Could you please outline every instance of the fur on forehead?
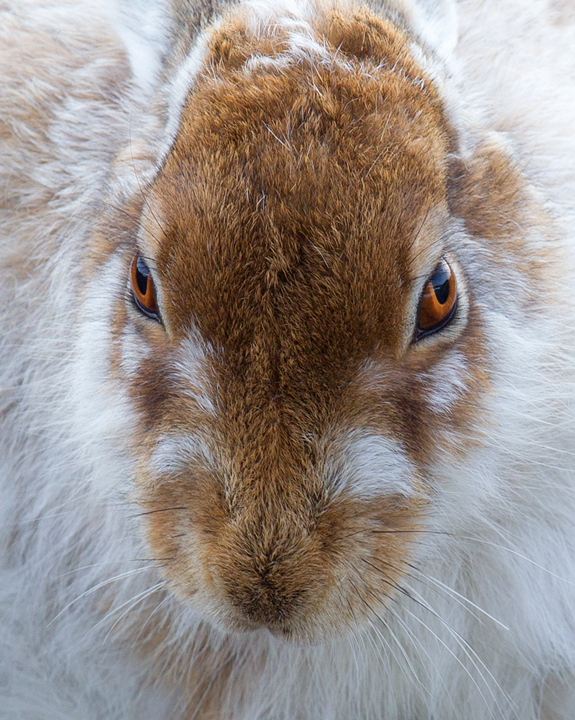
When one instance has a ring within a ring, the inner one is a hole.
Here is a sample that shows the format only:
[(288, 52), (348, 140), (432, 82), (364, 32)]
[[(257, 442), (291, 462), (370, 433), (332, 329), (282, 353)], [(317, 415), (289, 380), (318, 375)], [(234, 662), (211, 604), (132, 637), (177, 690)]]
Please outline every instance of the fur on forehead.
[[(333, 7), (325, 16), (315, 16), (304, 44), (302, 27), (294, 22), (256, 35), (242, 5), (213, 31), (203, 69), (184, 107), (176, 139), (153, 188), (151, 199), (163, 229), (154, 228), (154, 253), (159, 273), (170, 277), (165, 309), (171, 327), (184, 332), (193, 318), (204, 337), (218, 346), (227, 345), (232, 328), (249, 334), (257, 314), (261, 323), (284, 321), (293, 329), (300, 314), (309, 341), (330, 342), (347, 356), (356, 354), (350, 343), (362, 342), (361, 356), (382, 339), (396, 345), (410, 283), (420, 270), (422, 246), (437, 238), (419, 231), (428, 219), (441, 217), (445, 206), (446, 158), (451, 138), (436, 89), (410, 55), (410, 39), (392, 23), (359, 6), (350, 16)], [(339, 338), (329, 337), (336, 324)], [(440, 223), (435, 223), (434, 236), (441, 231)], [(295, 34), (300, 44), (294, 53)]]
[[(378, 23), (392, 25), (409, 48), (423, 64), (434, 63), (425, 57), (429, 50), (445, 54), (433, 40), (436, 25), (441, 24), (442, 43), (451, 42), (446, 39), (455, 34), (454, 8), (452, 0), (433, 2), (415, 2), (411, 0), (389, 0), (372, 12), (368, 3), (358, 3), (353, 0), (276, 0), (270, 3), (263, 0), (247, 0), (229, 10), (207, 31), (198, 44), (203, 46), (207, 44), (216, 55), (206, 61), (222, 60), (221, 52), (229, 49), (232, 39), (239, 43), (238, 54), (228, 54), (228, 65), (233, 56), (235, 63), (240, 57), (249, 67), (261, 62), (290, 63), (306, 57), (316, 62), (325, 61), (331, 62), (342, 44), (355, 45), (349, 52), (361, 58), (372, 55), (375, 59), (382, 48), (373, 42), (373, 31)], [(368, 30), (368, 36), (358, 42), (361, 30)]]

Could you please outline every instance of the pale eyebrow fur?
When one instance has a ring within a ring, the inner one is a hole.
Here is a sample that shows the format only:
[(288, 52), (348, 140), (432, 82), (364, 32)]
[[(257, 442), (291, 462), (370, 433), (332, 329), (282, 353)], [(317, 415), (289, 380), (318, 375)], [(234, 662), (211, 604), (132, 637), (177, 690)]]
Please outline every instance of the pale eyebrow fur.
[(160, 160), (168, 151), (178, 131), (182, 111), (189, 93), (198, 74), (204, 67), (204, 62), (208, 49), (208, 33), (202, 33), (196, 40), (191, 50), (177, 71), (169, 85), (168, 96), (168, 120), (165, 131), (164, 151)]

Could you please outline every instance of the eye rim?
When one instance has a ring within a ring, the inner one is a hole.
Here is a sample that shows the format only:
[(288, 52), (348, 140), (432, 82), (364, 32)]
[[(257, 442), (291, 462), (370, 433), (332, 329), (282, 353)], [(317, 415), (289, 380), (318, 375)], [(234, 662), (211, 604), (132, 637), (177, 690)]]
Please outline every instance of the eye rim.
[[(452, 266), (445, 257), (441, 257), (431, 274), (426, 281), (420, 296), (416, 315), (417, 323), (412, 342), (416, 343), (420, 340), (436, 333), (448, 326), (456, 316), (459, 305), (460, 297), (456, 275)], [(444, 315), (440, 317), (435, 325), (424, 327), (420, 326), (420, 320), (422, 309), (426, 296), (431, 296), (431, 289), (437, 301), (437, 290), (439, 286), (433, 284), (433, 277), (441, 270), (445, 271), (446, 268), (448, 272), (448, 277), (447, 282), (451, 281), (453, 290), (450, 288), (448, 297), (444, 303), (437, 303), (440, 305), (449, 305)]]
[[(157, 295), (152, 274), (147, 264), (140, 254), (136, 253), (131, 263), (130, 272), (131, 293), (134, 304), (142, 314), (162, 324), (162, 322), (157, 301)], [(147, 283), (145, 292), (142, 292), (143, 282)]]

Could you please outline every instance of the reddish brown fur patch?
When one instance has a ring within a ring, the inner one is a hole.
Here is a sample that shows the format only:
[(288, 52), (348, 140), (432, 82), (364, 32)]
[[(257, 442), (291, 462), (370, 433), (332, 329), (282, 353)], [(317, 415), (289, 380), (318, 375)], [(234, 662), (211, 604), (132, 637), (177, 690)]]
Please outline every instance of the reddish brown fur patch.
[[(408, 57), (405, 37), (386, 22), (370, 17), (369, 28), (356, 19), (366, 40), (360, 49), (351, 34), (346, 68), (303, 62), (275, 70), (246, 72), (241, 63), (261, 48), (246, 47), (241, 33), (213, 40), (213, 72), (201, 78), (184, 111), (179, 135), (153, 191), (165, 219), (165, 239), (157, 249), (157, 267), (167, 289), (165, 311), (177, 342), (193, 321), (217, 352), (212, 364), (219, 388), (220, 436), (226, 446), (219, 479), (198, 468), (157, 488), (145, 501), (148, 508), (183, 507), (187, 510), (150, 514), (150, 540), (158, 555), (174, 558), (169, 575), (182, 594), (195, 594), (193, 577), (225, 603), (240, 608), (245, 622), (263, 622), (305, 636), (308, 617), (338, 614), (328, 602), (346, 566), (339, 558), (379, 558), (387, 567), (387, 576), (363, 564), (359, 575), (377, 597), (385, 598), (405, 561), (406, 534), (377, 535), (367, 531), (379, 526), (412, 529), (418, 514), (418, 504), (388, 500), (358, 508), (356, 502), (328, 503), (322, 478), (314, 477), (314, 454), (302, 439), (320, 434), (340, 417), (343, 394), (362, 361), (383, 346), (392, 356), (401, 339), (397, 317), (405, 313), (405, 296), (399, 289), (410, 284), (410, 253), (416, 231), (428, 211), (444, 202), (447, 136), (440, 103), (432, 87)], [(149, 408), (159, 407), (145, 389), (148, 377), (156, 389), (162, 380), (151, 371), (140, 390)], [(171, 427), (174, 420), (167, 405), (164, 426)], [(197, 577), (198, 552), (203, 556), (201, 578)], [(365, 616), (361, 602), (354, 612)], [(334, 34), (341, 45), (340, 25)]]
[[(181, 593), (192, 597), (200, 586), (217, 596), (227, 622), (264, 623), (301, 636), (312, 633), (308, 619), (323, 617), (324, 634), (337, 614), (333, 592), (348, 565), (340, 558), (379, 558), (388, 568), (386, 579), (365, 562), (358, 575), (383, 600), (406, 562), (406, 534), (380, 535), (367, 531), (381, 526), (405, 530), (416, 527), (420, 501), (391, 498), (358, 507), (358, 500), (332, 501), (316, 471), (312, 440), (343, 420), (347, 390), (363, 361), (377, 353), (393, 359), (404, 344), (403, 322), (415, 267), (411, 261), (421, 241), (416, 234), (430, 212), (446, 207), (446, 156), (450, 135), (437, 93), (408, 54), (408, 38), (388, 22), (363, 11), (348, 19), (336, 13), (325, 25), (325, 42), (334, 56), (327, 63), (304, 59), (275, 67), (246, 69), (245, 60), (263, 51), (280, 60), (284, 44), (250, 38), (237, 17), (232, 17), (212, 39), (208, 70), (199, 78), (183, 112), (179, 133), (151, 194), (165, 226), (154, 255), (166, 297), (163, 311), (176, 346), (194, 324), (215, 352), (210, 360), (218, 408), (216, 460), (218, 473), (197, 467), (146, 491), (146, 508), (187, 508), (150, 515), (150, 541), (160, 555), (174, 558), (168, 574)], [(153, 359), (139, 386), (143, 409), (153, 413), (152, 426), (174, 427), (174, 402), (162, 403), (156, 395), (165, 382), (152, 368)], [(357, 616), (367, 612), (350, 588)], [(202, 424), (190, 410), (187, 428)]]
[[(490, 388), (489, 365), (481, 314), (486, 284), (477, 269), (471, 278), (466, 332), (406, 347), (411, 297), (438, 258), (428, 248), (435, 243), (449, 213), (461, 219), (471, 239), (479, 238), (486, 268), (498, 268), (486, 286), (496, 301), (503, 269), (519, 263), (518, 275), (542, 279), (542, 265), (533, 259), (519, 221), (526, 210), (536, 213), (522, 178), (503, 153), (485, 145), (467, 165), (447, 161), (455, 144), (435, 87), (409, 56), (409, 39), (388, 22), (360, 9), (348, 16), (337, 12), (317, 20), (318, 36), (333, 55), (329, 61), (311, 58), (280, 64), (288, 42), (280, 30), (259, 39), (251, 36), (240, 11), (232, 13), (211, 39), (209, 60), (184, 108), (180, 132), (146, 202), (144, 221), (154, 228), (148, 239), (162, 290), (165, 328), (124, 310), (117, 327), (116, 369), (119, 374), (122, 323), (133, 322), (152, 352), (142, 361), (132, 393), (140, 413), (138, 481), (153, 555), (164, 560), (171, 589), (231, 630), (264, 625), (295, 639), (329, 636), (370, 617), (370, 605), (379, 611), (400, 584), (425, 510), (427, 489), (425, 473), (446, 430), (461, 438), (480, 425), (482, 400)], [(340, 428), (363, 428), (400, 442), (413, 461), (418, 495), (406, 500), (390, 495), (368, 501), (329, 492), (318, 455), (318, 439)], [(229, 656), (207, 650), (190, 672), (185, 660), (172, 666), (175, 683), (179, 674), (190, 679), (190, 713), (210, 682), (205, 717), (215, 717), (229, 674)], [(208, 438), (213, 461), (192, 460), (178, 471), (152, 474), (147, 463), (159, 436), (169, 433)], [(193, 325), (206, 346), (202, 375), (216, 408), (215, 417), (203, 409), (174, 370), (179, 350)], [(442, 414), (430, 409), (431, 374), (454, 347), (466, 361), (469, 373), (461, 398)], [(152, 655), (165, 640), (162, 627), (144, 644)], [(260, 52), (278, 63), (249, 68), (245, 63)], [(132, 220), (126, 226), (126, 246), (135, 251)], [(366, 382), (365, 367), (378, 369)], [(452, 450), (464, 453), (465, 441)]]
[[(481, 340), (481, 307), (504, 308), (507, 315), (516, 312), (515, 322), (522, 324), (527, 317), (542, 318), (555, 316), (554, 297), (560, 304), (567, 282), (565, 274), (568, 265), (558, 244), (552, 220), (528, 181), (499, 140), (492, 136), (478, 146), (472, 158), (465, 163), (457, 162), (452, 169), (450, 183), (450, 208), (452, 213), (464, 221), (467, 232), (478, 241), (474, 255), (476, 267), (471, 280), (474, 284), (471, 300), (471, 317), (473, 333), (466, 332), (464, 350), (471, 361), (469, 366), (473, 373), (472, 384), (477, 389), (468, 397), (462, 397), (453, 419), (470, 427), (470, 404), (480, 402), (479, 395), (488, 389), (486, 341)], [(540, 287), (545, 287), (545, 293), (540, 292)]]
[(466, 228), (471, 235), (483, 239), (489, 256), (490, 264), (504, 266), (513, 260), (513, 274), (532, 281), (531, 287), (525, 285), (524, 305), (526, 310), (537, 308), (539, 292), (531, 292), (549, 271), (549, 266), (554, 264), (553, 259), (555, 248), (552, 242), (542, 243), (537, 252), (530, 251), (526, 236), (527, 229), (540, 233), (547, 240), (546, 226), (549, 222), (539, 204), (530, 193), (526, 180), (500, 144), (494, 141), (487, 141), (479, 147), (471, 160), (466, 163), (457, 160), (451, 169), (450, 188), (450, 208), (452, 213), (465, 221)]

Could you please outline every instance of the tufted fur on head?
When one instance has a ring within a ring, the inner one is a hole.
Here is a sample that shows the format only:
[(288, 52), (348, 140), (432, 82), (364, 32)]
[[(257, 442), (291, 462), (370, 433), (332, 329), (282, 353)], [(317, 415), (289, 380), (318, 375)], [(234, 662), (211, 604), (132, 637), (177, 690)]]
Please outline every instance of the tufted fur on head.
[[(0, 265), (2, 336), (0, 343), (0, 716), (29, 720), (289, 720), (568, 720), (575, 711), (575, 426), (573, 261), (575, 182), (573, 15), (560, 3), (480, 0), (387, 0), (366, 5), (345, 0), (154, 1), (6, 0), (0, 3)], [(429, 281), (447, 264), (457, 296), (454, 310), (428, 331), (420, 326)], [(154, 285), (158, 312), (142, 313), (141, 284), (145, 267)]]

